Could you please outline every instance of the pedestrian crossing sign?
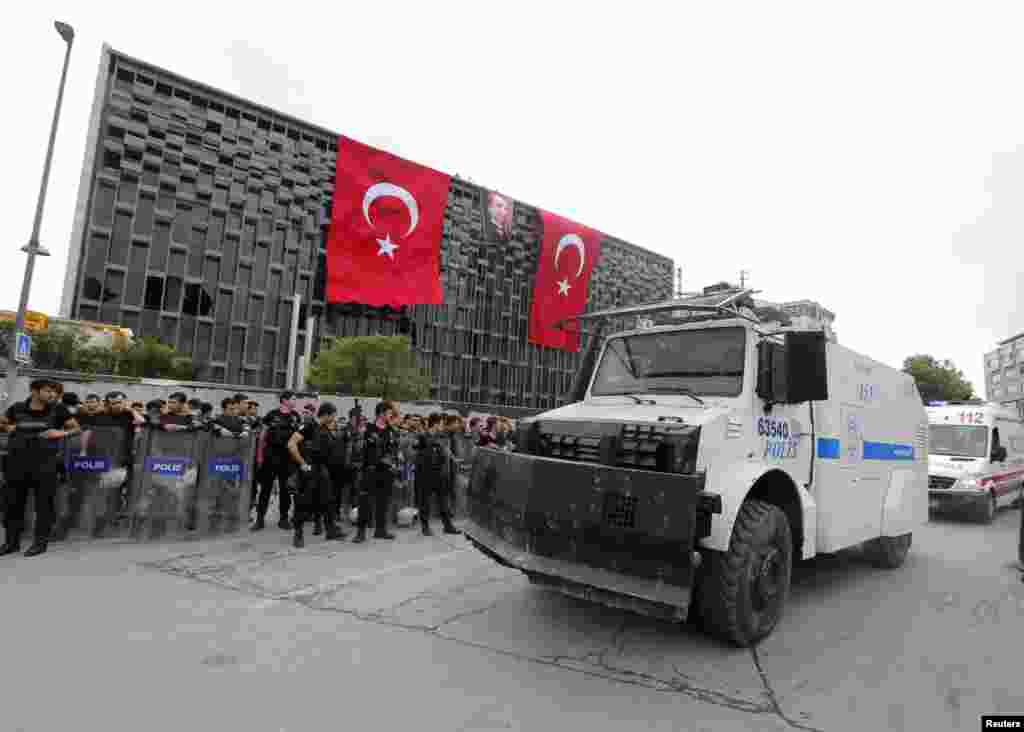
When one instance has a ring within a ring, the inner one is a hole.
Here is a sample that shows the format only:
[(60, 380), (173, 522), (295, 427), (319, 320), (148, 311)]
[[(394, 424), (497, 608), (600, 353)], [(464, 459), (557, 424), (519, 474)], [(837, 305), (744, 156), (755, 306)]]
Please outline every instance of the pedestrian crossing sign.
[(31, 348), (32, 340), (31, 336), (25, 333), (19, 332), (17, 338), (15, 360), (20, 363), (28, 363), (31, 358)]

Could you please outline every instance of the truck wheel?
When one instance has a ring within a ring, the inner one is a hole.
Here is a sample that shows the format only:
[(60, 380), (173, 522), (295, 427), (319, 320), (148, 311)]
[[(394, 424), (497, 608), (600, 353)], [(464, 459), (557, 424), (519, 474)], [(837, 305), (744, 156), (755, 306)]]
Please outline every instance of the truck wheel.
[(900, 567), (904, 563), (912, 542), (912, 532), (894, 537), (879, 537), (866, 543), (865, 549), (874, 564), (882, 568), (893, 569)]
[(983, 524), (990, 524), (994, 521), (997, 507), (995, 494), (990, 490), (986, 497), (978, 502), (975, 508), (975, 517), (977, 522)]
[(770, 634), (780, 619), (790, 590), (793, 548), (789, 523), (782, 509), (760, 500), (748, 500), (742, 505), (734, 526), (728, 552), (712, 552), (698, 594), (701, 627), (722, 639), (742, 647), (752, 645)]

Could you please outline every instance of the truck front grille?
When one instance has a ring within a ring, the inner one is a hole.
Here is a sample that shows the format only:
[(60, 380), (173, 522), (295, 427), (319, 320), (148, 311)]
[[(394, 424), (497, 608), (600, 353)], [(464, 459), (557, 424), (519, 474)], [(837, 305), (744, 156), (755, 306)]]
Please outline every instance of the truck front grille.
[[(683, 425), (665, 425), (538, 421), (528, 425), (518, 441), (518, 450), (525, 453), (566, 460), (661, 472), (695, 472), (699, 427)], [(678, 450), (685, 454), (669, 455)]]
[(638, 503), (638, 497), (612, 493), (605, 494), (604, 523), (608, 528), (621, 530), (636, 528), (636, 514)]

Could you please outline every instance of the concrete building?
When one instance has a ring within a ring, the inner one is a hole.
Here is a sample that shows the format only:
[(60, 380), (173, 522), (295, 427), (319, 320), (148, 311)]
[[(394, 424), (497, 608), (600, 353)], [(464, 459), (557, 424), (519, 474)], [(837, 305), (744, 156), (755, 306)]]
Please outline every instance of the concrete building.
[(1020, 415), (1024, 418), (1024, 333), (1020, 333), (999, 343), (996, 349), (984, 355), (985, 391), (987, 400), (1015, 407)]
[[(538, 348), (526, 342), (530, 299), (540, 245), (539, 214), (533, 206), (516, 202), (511, 240), (501, 246), (483, 244), (485, 188), (454, 178), (445, 219), (441, 266), (446, 305), (392, 310), (325, 302), (325, 247), (333, 190), (337, 134), (103, 47), (72, 234), (60, 316), (127, 326), (138, 336), (157, 336), (200, 366), (199, 380), (265, 387), (283, 387), (290, 367), (289, 352), (314, 355), (323, 336), (408, 333), (421, 364), (431, 372), (433, 399), (534, 407), (553, 407), (569, 387), (580, 355)], [(590, 308), (601, 308), (671, 297), (674, 271), (672, 260), (610, 236), (602, 240), (600, 261), (591, 279)], [(558, 202), (544, 207), (559, 212)]]
[(770, 327), (782, 328), (786, 327), (798, 330), (823, 330), (827, 338), (832, 342), (838, 342), (838, 337), (834, 328), (835, 314), (815, 301), (809, 300), (801, 300), (777, 303), (761, 300), (755, 300), (758, 310), (759, 317)]

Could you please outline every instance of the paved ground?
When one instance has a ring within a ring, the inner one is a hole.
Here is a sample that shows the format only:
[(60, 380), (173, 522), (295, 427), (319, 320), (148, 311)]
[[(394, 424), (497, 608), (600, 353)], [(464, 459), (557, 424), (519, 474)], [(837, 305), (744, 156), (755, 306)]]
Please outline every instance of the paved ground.
[(976, 729), (982, 713), (1023, 713), (1024, 585), (1013, 567), (1019, 513), (1012, 510), (987, 527), (936, 518), (918, 535), (906, 567), (892, 572), (872, 568), (853, 553), (815, 560), (797, 571), (791, 604), (781, 627), (754, 652), (725, 647), (692, 630), (590, 605), (534, 588), (522, 576), (495, 565), (458, 538), (423, 538), (406, 530), (394, 544), (329, 544), (312, 537), (303, 551), (288, 548), (286, 534), (275, 529), (225, 540), (154, 545), (109, 542), (56, 545), (40, 559), (5, 558), (0, 565), (0, 656), (4, 660), (3, 730), (288, 730), (352, 727), (386, 730), (720, 730)]

